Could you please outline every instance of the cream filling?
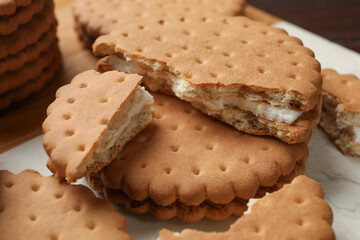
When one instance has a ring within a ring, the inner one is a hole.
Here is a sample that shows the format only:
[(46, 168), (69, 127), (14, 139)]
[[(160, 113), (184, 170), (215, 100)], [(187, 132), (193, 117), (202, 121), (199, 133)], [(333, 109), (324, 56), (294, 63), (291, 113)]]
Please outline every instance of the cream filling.
[(111, 130), (108, 131), (105, 141), (106, 144), (105, 149), (106, 150), (110, 149), (114, 144), (119, 135), (121, 135), (125, 129), (126, 128), (131, 124), (131, 119), (136, 115), (140, 114), (145, 105), (149, 105), (153, 104), (154, 100), (152, 96), (146, 91), (144, 87), (141, 87), (139, 91), (141, 92), (140, 95), (141, 96), (137, 103), (132, 106), (128, 112), (126, 121), (117, 129)]
[[(294, 110), (284, 107), (279, 107), (268, 104), (260, 103), (256, 101), (250, 101), (246, 99), (235, 96), (236, 97), (222, 97), (216, 100), (201, 99), (201, 102), (208, 108), (212, 110), (222, 110), (226, 106), (234, 107), (251, 112), (256, 116), (272, 121), (283, 123), (290, 125), (294, 122), (301, 116), (303, 112)], [(134, 63), (130, 57), (126, 57), (126, 60), (120, 58), (115, 55), (110, 55), (109, 64), (119, 70), (129, 73), (134, 73), (142, 75), (148, 74), (147, 75), (154, 79), (165, 79), (170, 86), (175, 95), (180, 98), (191, 102), (197, 98), (197, 89), (184, 79), (172, 77), (170, 73), (166, 74), (157, 72), (149, 72), (145, 70), (138, 64)], [(161, 66), (150, 66), (156, 70), (161, 70)], [(144, 64), (149, 65), (145, 61)]]
[(355, 126), (351, 126), (351, 131), (352, 131), (354, 135), (353, 138), (354, 142), (360, 144), (360, 127)]

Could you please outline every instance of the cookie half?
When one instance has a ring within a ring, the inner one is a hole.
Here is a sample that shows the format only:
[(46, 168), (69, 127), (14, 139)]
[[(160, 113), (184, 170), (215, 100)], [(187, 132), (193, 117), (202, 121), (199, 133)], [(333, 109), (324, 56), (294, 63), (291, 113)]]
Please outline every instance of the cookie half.
[(118, 72), (110, 72), (100, 75), (91, 69), (76, 76), (71, 83), (60, 88), (56, 94), (56, 100), (48, 107), (47, 116), (43, 124), (44, 136), (43, 143), (45, 150), (49, 157), (48, 168), (59, 177), (67, 178), (68, 182), (73, 182), (82, 177), (88, 172), (96, 172), (100, 170), (118, 155), (125, 144), (146, 126), (152, 119), (151, 105), (153, 101), (152, 97), (144, 88), (139, 86), (142, 77), (138, 75), (129, 75)]
[(299, 176), (290, 184), (284, 186), (284, 188), (261, 199), (254, 203), (250, 212), (242, 217), (233, 224), (227, 232), (221, 233), (207, 233), (194, 230), (186, 229), (180, 233), (176, 233), (165, 230), (161, 230), (159, 240), (182, 240), (189, 239), (193, 240), (204, 239), (214, 239), (218, 240), (237, 239), (245, 240), (250, 239), (298, 239), (311, 240), (326, 239), (330, 240), (335, 239), (335, 235), (331, 226), (333, 219), (332, 211), (330, 207), (324, 199), (324, 193), (319, 183), (304, 176)]
[(321, 116), (320, 125), (331, 138), (341, 152), (346, 155), (360, 156), (360, 98), (359, 94), (360, 90), (360, 79), (354, 75), (346, 74), (340, 74), (330, 68), (322, 70), (323, 81), (324, 81), (322, 94), (323, 98), (323, 104)]
[(88, 188), (80, 185), (69, 185), (56, 179), (54, 176), (44, 177), (34, 170), (26, 170), (16, 175), (4, 170), (0, 170), (0, 231), (2, 240), (25, 239), (118, 239), (130, 240), (131, 239), (126, 233), (127, 226), (124, 217), (115, 211), (114, 207), (108, 202), (95, 196)]
[[(201, 205), (223, 206), (237, 200), (244, 203), (250, 198), (262, 193), (261, 188), (273, 187), (282, 182), (287, 182), (288, 175), (290, 180), (305, 170), (304, 164), (308, 157), (308, 149), (305, 143), (294, 144), (290, 145), (273, 138), (249, 135), (238, 131), (203, 114), (188, 104), (174, 97), (154, 94), (155, 101), (154, 108), (154, 119), (146, 128), (127, 144), (116, 159), (95, 176), (90, 176), (92, 186), (99, 191), (105, 191), (105, 195), (110, 201), (123, 196), (128, 208), (134, 212), (141, 213), (151, 211), (158, 219), (167, 219), (177, 216), (187, 221), (197, 221), (207, 215)], [(218, 216), (210, 218), (217, 220), (222, 220), (228, 217), (236, 210), (238, 216), (245, 210), (237, 208), (225, 213), (220, 211)], [(201, 210), (199, 215), (196, 209)]]
[(99, 71), (113, 69), (143, 75), (145, 85), (151, 90), (172, 94), (191, 103), (195, 107), (207, 114), (223, 121), (242, 131), (253, 134), (274, 136), (288, 143), (304, 142), (319, 121), (321, 106), (321, 86), (320, 63), (315, 59), (312, 51), (304, 47), (299, 39), (290, 36), (283, 30), (274, 28), (259, 22), (253, 21), (245, 17), (197, 16), (172, 15), (165, 18), (154, 16), (136, 21), (130, 21), (120, 26), (110, 34), (97, 39), (93, 48), (95, 55), (108, 57), (99, 62)]
[(76, 0), (74, 3), (74, 10), (75, 24), (81, 40), (85, 41), (86, 45), (90, 47), (93, 40), (102, 35), (107, 34), (118, 25), (141, 18), (146, 18), (153, 15), (163, 16), (163, 17), (169, 14), (180, 13), (188, 15), (193, 14), (197, 15), (198, 13), (207, 14), (235, 15), (242, 14), (245, 6), (245, 0), (225, 0), (221, 1), (215, 0), (179, 0), (181, 1), (167, 0), (137, 1), (138, 0), (99, 0), (95, 1), (89, 0)]

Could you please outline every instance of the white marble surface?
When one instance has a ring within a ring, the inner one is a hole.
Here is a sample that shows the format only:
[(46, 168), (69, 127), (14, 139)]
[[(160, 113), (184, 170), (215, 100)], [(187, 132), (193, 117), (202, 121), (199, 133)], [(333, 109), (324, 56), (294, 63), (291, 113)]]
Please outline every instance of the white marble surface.
[[(334, 214), (334, 222), (333, 227), (336, 233), (337, 239), (346, 240), (360, 239), (360, 158), (350, 157), (343, 156), (332, 144), (327, 137), (320, 129), (316, 129), (313, 134), (313, 137), (309, 145), (310, 151), (310, 157), (307, 163), (306, 175), (320, 182), (325, 191), (326, 199), (332, 207)], [(297, 36), (302, 39), (305, 45), (313, 50), (323, 67), (329, 67), (334, 68), (342, 73), (353, 73), (360, 77), (360, 55), (330, 42), (293, 25), (285, 22), (280, 22), (275, 25), (285, 29), (292, 35)], [(197, 223), (188, 224), (176, 219), (168, 221), (156, 221), (149, 215), (144, 215), (140, 216), (127, 213), (121, 206), (119, 210), (126, 218), (128, 222), (128, 232), (135, 240), (148, 239), (156, 239), (158, 235), (158, 231), (163, 228), (167, 228), (174, 231), (180, 231), (184, 228), (193, 228), (206, 231), (225, 231), (236, 219), (236, 217), (232, 217), (223, 222), (214, 222), (207, 220), (203, 220)], [(34, 169), (45, 175), (51, 175), (45, 165), (47, 157), (42, 147), (42, 136), (39, 136), (11, 150), (0, 155), (0, 169), (6, 169), (15, 173), (18, 173), (25, 169), (30, 168)], [(86, 181), (82, 179), (79, 183), (87, 185)]]

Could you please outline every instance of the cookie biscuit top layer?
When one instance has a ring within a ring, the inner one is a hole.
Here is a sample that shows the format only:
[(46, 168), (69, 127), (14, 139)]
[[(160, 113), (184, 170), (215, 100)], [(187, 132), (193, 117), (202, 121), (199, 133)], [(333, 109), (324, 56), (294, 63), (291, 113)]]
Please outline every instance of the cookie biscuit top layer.
[(325, 69), (321, 72), (323, 79), (323, 91), (329, 94), (336, 99), (343, 105), (343, 109), (349, 112), (360, 113), (360, 79), (354, 75), (350, 74), (341, 74), (331, 69)]
[(126, 222), (123, 216), (116, 212), (112, 204), (102, 199), (98, 198), (86, 187), (79, 185), (69, 185), (63, 182), (60, 182), (52, 176), (46, 177), (41, 176), (38, 172), (31, 170), (27, 170), (15, 175), (3, 169), (0, 173), (0, 231), (2, 240), (27, 239), (85, 239), (89, 240), (96, 239), (121, 239), (128, 240), (132, 239), (126, 233)]
[(255, 195), (260, 186), (274, 186), (278, 181), (279, 177), (289, 175), (293, 170), (296, 163), (307, 158), (308, 150), (305, 143), (289, 145), (269, 137), (259, 137), (242, 133), (203, 114), (186, 103), (173, 97), (154, 94), (155, 101), (154, 108), (154, 119), (146, 128), (127, 144), (119, 156), (101, 171), (101, 179), (106, 187), (123, 190), (132, 200), (142, 201), (150, 197), (158, 205), (167, 206), (178, 200), (182, 203), (189, 205), (198, 205), (207, 200), (217, 204), (226, 204), (236, 198), (249, 199)]
[[(292, 94), (287, 106), (296, 110), (308, 111), (314, 108), (320, 96), (322, 82), (320, 72), (320, 64), (314, 57), (314, 53), (303, 46), (301, 40), (289, 36), (283, 29), (277, 29), (245, 17), (197, 16), (186, 16), (173, 14), (163, 18), (154, 16), (135, 21), (126, 21), (110, 34), (98, 38), (93, 47), (94, 53), (99, 56), (118, 54), (128, 61), (134, 60), (157, 72), (167, 71), (194, 85), (208, 87), (241, 87), (248, 88), (262, 96), (266, 96), (274, 94), (285, 94), (282, 98), (288, 97), (286, 94)], [(284, 100), (277, 100), (279, 105)], [(296, 100), (296, 103), (292, 103), (292, 99)]]
[(105, 137), (110, 124), (115, 117), (120, 114), (132, 93), (136, 91), (141, 81), (142, 77), (138, 75), (131, 75), (114, 71), (103, 74), (97, 74), (93, 69), (82, 73), (76, 76), (71, 83), (60, 88), (56, 93), (56, 99), (47, 109), (47, 117), (43, 124), (44, 136), (43, 143), (45, 150), (52, 161), (56, 166), (56, 174), (60, 177), (67, 177), (70, 182), (85, 175), (87, 165), (90, 164), (93, 154), (96, 154), (97, 144), (102, 143), (102, 137)]
[(231, 226), (229, 231), (222, 233), (208, 233), (187, 229), (177, 235), (167, 230), (161, 230), (159, 240), (182, 240), (189, 239), (193, 240), (208, 239), (224, 240), (237, 239), (247, 240), (250, 239), (296, 239), (313, 240), (324, 239), (331, 240), (336, 238), (331, 227), (333, 216), (331, 209), (328, 204), (324, 201), (324, 194), (320, 184), (304, 176), (299, 176), (290, 184), (284, 186), (284, 188), (257, 201), (251, 208), (251, 212), (242, 217)]
[(95, 38), (101, 35), (106, 34), (116, 27), (118, 23), (125, 24), (130, 21), (141, 18), (146, 18), (153, 15), (163, 16), (175, 13), (191, 14), (206, 13), (212, 13), (228, 15), (236, 15), (242, 13), (245, 5), (245, 0), (224, 0), (220, 1), (216, 0), (154, 0), (150, 1), (136, 0), (95, 0), (76, 0), (74, 4), (74, 12), (76, 21), (82, 25), (90, 36)]

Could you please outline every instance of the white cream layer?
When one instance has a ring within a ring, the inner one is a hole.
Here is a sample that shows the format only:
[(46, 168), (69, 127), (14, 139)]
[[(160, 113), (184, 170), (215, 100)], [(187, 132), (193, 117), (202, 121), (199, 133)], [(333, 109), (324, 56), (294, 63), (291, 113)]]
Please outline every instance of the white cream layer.
[(105, 139), (105, 143), (107, 143), (105, 149), (107, 150), (111, 148), (114, 144), (119, 135), (121, 135), (125, 129), (126, 128), (131, 124), (131, 119), (136, 115), (140, 114), (145, 105), (149, 105), (153, 104), (154, 100), (152, 96), (146, 91), (144, 87), (139, 87), (140, 89), (136, 91), (140, 91), (140, 99), (134, 99), (137, 103), (132, 106), (127, 114), (127, 118), (126, 120), (118, 129), (114, 130), (108, 130), (107, 138)]
[(354, 126), (352, 126), (351, 129), (354, 135), (353, 139), (355, 143), (356, 143), (360, 144), (360, 127)]
[[(234, 107), (251, 112), (256, 116), (272, 121), (284, 123), (290, 125), (300, 117), (303, 112), (302, 111), (298, 111), (283, 107), (278, 107), (253, 101), (249, 101), (243, 98), (237, 97), (225, 97), (215, 100), (201, 99), (202, 103), (208, 108), (212, 110), (222, 110), (226, 106)], [(193, 87), (190, 83), (183, 79), (171, 77), (169, 75), (164, 75), (163, 72), (161, 76), (156, 72), (148, 72), (139, 65), (133, 62), (131, 58), (127, 57), (126, 60), (120, 58), (114, 55), (110, 55), (109, 64), (117, 70), (123, 71), (129, 73), (134, 73), (142, 75), (146, 74), (155, 79), (164, 78), (170, 85), (172, 90), (176, 96), (184, 100), (190, 101), (197, 97), (195, 93), (197, 87)]]

